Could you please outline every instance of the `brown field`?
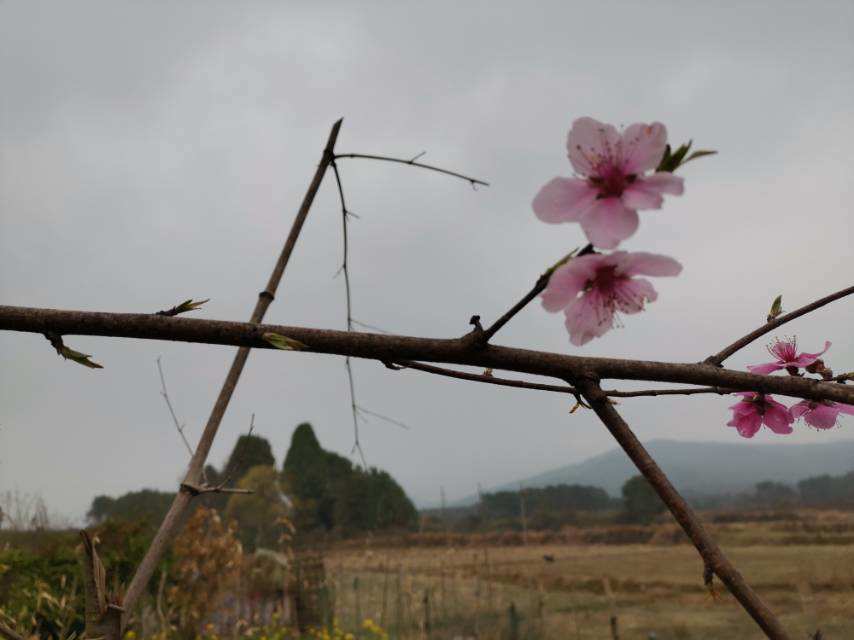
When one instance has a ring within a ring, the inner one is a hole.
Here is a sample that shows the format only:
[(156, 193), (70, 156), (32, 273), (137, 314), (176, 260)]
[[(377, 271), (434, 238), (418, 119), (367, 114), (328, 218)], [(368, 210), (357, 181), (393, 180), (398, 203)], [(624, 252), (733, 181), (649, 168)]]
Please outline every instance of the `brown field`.
[[(701, 563), (695, 550), (676, 536), (672, 524), (653, 526), (650, 544), (586, 544), (571, 541), (594, 530), (531, 533), (527, 544), (496, 545), (492, 536), (449, 536), (441, 546), (416, 545), (417, 536), (408, 538), (409, 547), (376, 540), (353, 544), (326, 554), (327, 579), (334, 591), (335, 615), (345, 628), (357, 628), (359, 621), (369, 617), (388, 631), (391, 638), (585, 639), (612, 638), (611, 619), (616, 616), (619, 639), (748, 639), (765, 637), (716, 580), (714, 597), (703, 585)], [(793, 638), (804, 639), (820, 628), (827, 640), (854, 638), (854, 519), (848, 514), (823, 512), (761, 522), (733, 522), (711, 525), (726, 551), (750, 583), (782, 619)], [(619, 526), (600, 530), (599, 539), (620, 541)], [(520, 536), (505, 536), (505, 541), (521, 542)], [(441, 536), (427, 537), (434, 544)]]

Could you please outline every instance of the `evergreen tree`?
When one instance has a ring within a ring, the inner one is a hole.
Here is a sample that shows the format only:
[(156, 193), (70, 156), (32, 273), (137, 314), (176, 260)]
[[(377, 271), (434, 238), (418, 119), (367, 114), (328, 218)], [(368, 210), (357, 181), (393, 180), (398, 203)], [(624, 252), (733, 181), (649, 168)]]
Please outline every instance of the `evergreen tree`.
[(258, 548), (277, 549), (280, 545), (281, 536), (285, 531), (288, 509), (288, 502), (280, 485), (280, 477), (274, 467), (266, 465), (252, 467), (238, 484), (238, 488), (252, 490), (252, 494), (246, 495), (236, 494), (231, 496), (224, 511), (225, 518), (237, 520), (238, 526), (237, 534), (246, 551), (253, 551)]
[(223, 472), (223, 478), (227, 478), (236, 483), (242, 479), (251, 468), (258, 466), (275, 466), (275, 461), (269, 441), (262, 437), (250, 434), (246, 434), (239, 437), (228, 459)]
[(403, 490), (388, 473), (375, 469), (367, 471), (354, 467), (349, 460), (337, 454), (323, 450), (309, 424), (303, 423), (295, 430), (283, 466), (284, 489), (294, 504), (293, 520), (298, 533), (319, 529), (344, 535), (387, 528), (411, 528), (417, 523), (417, 511)]

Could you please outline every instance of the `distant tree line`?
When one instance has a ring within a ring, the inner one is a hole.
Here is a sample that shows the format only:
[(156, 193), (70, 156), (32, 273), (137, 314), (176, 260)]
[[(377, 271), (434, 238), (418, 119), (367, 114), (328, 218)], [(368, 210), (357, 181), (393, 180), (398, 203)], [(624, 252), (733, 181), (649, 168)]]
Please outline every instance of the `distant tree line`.
[[(269, 441), (258, 435), (241, 435), (222, 469), (209, 465), (205, 469), (205, 479), (210, 484), (224, 483), (253, 491), (252, 495), (210, 494), (203, 496), (200, 503), (215, 507), (226, 517), (238, 521), (241, 542), (249, 549), (275, 546), (284, 534), (291, 535), (290, 523), (296, 528), (296, 538), (321, 535), (346, 536), (391, 529), (413, 529), (419, 516), (413, 504), (399, 484), (386, 472), (375, 468), (365, 469), (355, 466), (347, 459), (321, 447), (310, 424), (302, 423), (294, 431), (281, 471), (276, 470), (274, 456)], [(140, 522), (154, 527), (161, 521), (174, 497), (175, 493), (144, 489), (113, 498), (103, 495), (95, 497), (87, 514), (92, 525), (112, 520)]]

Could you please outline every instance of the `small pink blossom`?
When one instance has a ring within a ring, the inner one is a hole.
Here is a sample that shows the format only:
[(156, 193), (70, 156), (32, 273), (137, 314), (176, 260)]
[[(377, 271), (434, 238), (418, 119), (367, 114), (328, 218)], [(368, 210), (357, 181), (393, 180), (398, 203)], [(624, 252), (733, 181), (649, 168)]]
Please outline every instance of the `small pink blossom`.
[(793, 431), (792, 424), (794, 418), (786, 406), (776, 401), (769, 395), (753, 392), (738, 392), (733, 395), (742, 396), (742, 400), (729, 408), (733, 410), (733, 419), (726, 424), (736, 428), (741, 436), (751, 439), (758, 431), (763, 423), (774, 432), (778, 434), (788, 434)]
[(776, 358), (775, 362), (749, 366), (748, 370), (756, 374), (768, 374), (778, 370), (785, 369), (796, 375), (798, 368), (805, 368), (816, 362), (831, 346), (831, 342), (826, 341), (823, 350), (817, 353), (797, 353), (797, 339), (793, 337), (783, 341), (777, 341), (768, 347), (769, 352)]
[(828, 429), (836, 426), (837, 420), (840, 413), (844, 413), (850, 415), (854, 415), (854, 405), (825, 401), (819, 402), (804, 400), (794, 405), (791, 409), (792, 416), (797, 419), (802, 417), (808, 425), (812, 426), (818, 429)]
[(572, 344), (580, 346), (612, 329), (616, 312), (630, 314), (642, 312), (645, 302), (657, 299), (657, 294), (651, 283), (646, 279), (632, 277), (638, 275), (661, 276), (677, 276), (683, 268), (677, 261), (669, 257), (650, 253), (617, 251), (609, 255), (589, 254), (571, 259), (553, 272), (542, 295), (542, 305), (549, 312), (564, 311), (566, 318), (565, 322)]
[(644, 173), (657, 167), (665, 152), (667, 137), (666, 126), (657, 122), (650, 124), (638, 123), (630, 125), (621, 133), (613, 126), (585, 116), (574, 121), (567, 139), (568, 158), (579, 177), (566, 178), (556, 177), (541, 188), (533, 201), (534, 213), (546, 223), (579, 222), (590, 242), (596, 247), (612, 249), (635, 232), (639, 223), (637, 209), (659, 209), (663, 202), (663, 194), (681, 195), (683, 191), (683, 179), (667, 172)]

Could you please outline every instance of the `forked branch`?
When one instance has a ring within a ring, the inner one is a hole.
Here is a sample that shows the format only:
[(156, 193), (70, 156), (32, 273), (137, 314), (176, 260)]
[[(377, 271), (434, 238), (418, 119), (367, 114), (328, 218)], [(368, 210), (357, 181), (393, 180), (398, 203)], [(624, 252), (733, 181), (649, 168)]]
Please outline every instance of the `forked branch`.
[[(124, 601), (126, 612), (132, 611), (149, 581), (157, 565), (177, 532), (183, 527), (194, 492), (187, 487), (198, 486), (207, 457), (249, 355), (250, 347), (245, 345), (239, 348), (223, 383), (202, 435), (192, 457), (182, 485), (129, 585)], [(315, 173), (294, 220), (280, 255), (265, 287), (259, 294), (258, 299), (249, 321), (251, 327), (260, 324), (273, 299), (308, 214), (327, 169), (334, 160), (334, 150), (342, 120), (338, 120), (332, 127)], [(154, 315), (157, 320), (176, 320), (181, 318)], [(122, 628), (128, 622), (124, 618)]]
[(708, 386), (739, 391), (757, 391), (819, 401), (824, 400), (854, 404), (854, 385), (789, 376), (760, 375), (722, 368), (702, 363), (679, 363), (577, 356), (492, 345), (482, 348), (473, 347), (464, 340), (426, 338), (286, 326), (158, 316), (147, 314), (126, 314), (0, 306), (0, 329), (39, 333), (52, 329), (60, 333), (179, 341), (271, 349), (276, 348), (264, 339), (264, 333), (274, 333), (299, 342), (303, 351), (364, 358), (382, 362), (423, 361), (463, 365), (552, 377), (562, 380), (574, 379), (581, 375), (592, 375), (602, 379), (637, 380)]
[(728, 358), (741, 349), (767, 333), (788, 322), (820, 308), (830, 303), (854, 293), (854, 285), (836, 292), (793, 311), (778, 317), (768, 322), (734, 342), (719, 352), (707, 358), (704, 363), (719, 366)]
[(351, 153), (343, 154), (336, 154), (334, 159), (364, 159), (389, 162), (412, 166), (454, 177), (467, 181), (474, 187), (476, 185), (489, 186), (488, 182), (436, 166), (418, 162), (417, 159), (425, 154), (423, 152), (410, 159), (400, 158), (368, 154)]
[(777, 618), (751, 588), (705, 529), (698, 516), (678, 492), (608, 399), (595, 379), (583, 377), (576, 379), (576, 386), (600, 419), (632, 461), (640, 472), (650, 483), (700, 553), (705, 566), (716, 574), (771, 640), (789, 640), (788, 636)]

